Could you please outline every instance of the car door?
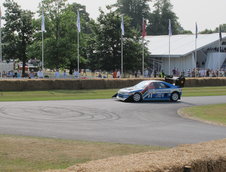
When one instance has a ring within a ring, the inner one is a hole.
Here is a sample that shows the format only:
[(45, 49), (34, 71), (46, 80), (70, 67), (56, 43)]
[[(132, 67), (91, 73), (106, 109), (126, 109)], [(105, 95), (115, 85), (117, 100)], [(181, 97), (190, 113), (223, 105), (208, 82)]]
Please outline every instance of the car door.
[(155, 92), (155, 87), (153, 82), (152, 82), (150, 83), (149, 83), (145, 89), (144, 89), (142, 93), (143, 95), (143, 100), (149, 100), (153, 99), (153, 95)]
[(170, 87), (165, 84), (162, 82), (154, 82), (155, 90), (155, 94), (153, 94), (153, 97), (156, 99), (165, 99), (169, 98), (170, 94)]

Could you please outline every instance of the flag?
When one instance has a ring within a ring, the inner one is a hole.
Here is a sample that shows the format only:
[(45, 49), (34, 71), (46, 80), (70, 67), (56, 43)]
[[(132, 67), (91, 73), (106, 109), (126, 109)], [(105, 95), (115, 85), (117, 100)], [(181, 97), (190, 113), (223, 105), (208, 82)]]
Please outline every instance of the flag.
[(145, 21), (143, 17), (142, 26), (142, 37), (145, 38), (143, 37), (147, 36), (146, 29), (146, 19)]
[(122, 15), (121, 22), (121, 33), (123, 37), (125, 33), (124, 26), (124, 17)]
[(221, 26), (219, 26), (219, 38), (221, 42), (222, 40), (222, 35), (221, 30)]
[(169, 18), (169, 25), (168, 29), (169, 33), (169, 36), (172, 36), (172, 29), (171, 24), (171, 20)]
[(45, 29), (45, 20), (44, 11), (42, 9), (42, 18), (41, 31), (43, 32), (47, 31)]
[(196, 36), (196, 40), (198, 37), (198, 27), (196, 22), (196, 28), (195, 32)]
[(81, 32), (80, 19), (79, 9), (77, 12), (77, 28), (78, 32)]

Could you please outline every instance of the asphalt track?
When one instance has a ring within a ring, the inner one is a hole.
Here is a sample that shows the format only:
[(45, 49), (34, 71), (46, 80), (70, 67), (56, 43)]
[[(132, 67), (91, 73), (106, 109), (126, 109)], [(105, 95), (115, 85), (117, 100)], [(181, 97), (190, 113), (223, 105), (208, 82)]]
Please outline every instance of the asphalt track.
[(181, 144), (187, 144), (219, 139), (226, 138), (226, 127), (212, 125), (180, 117), (177, 113), (177, 110), (183, 107), (198, 105), (226, 103), (226, 96), (213, 96), (209, 97), (185, 97), (178, 103), (166, 102), (125, 103), (113, 99), (103, 100), (84, 100), (62, 101), (49, 101), (27, 102), (0, 102), (0, 134), (9, 134), (27, 136), (69, 139), (76, 140), (95, 141), (121, 143), (167, 146), (175, 146)]

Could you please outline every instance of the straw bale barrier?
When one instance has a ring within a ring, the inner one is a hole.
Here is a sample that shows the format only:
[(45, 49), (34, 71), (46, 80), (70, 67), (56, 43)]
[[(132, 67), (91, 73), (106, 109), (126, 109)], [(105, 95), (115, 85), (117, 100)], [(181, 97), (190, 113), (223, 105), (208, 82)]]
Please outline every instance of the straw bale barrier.
[[(11, 91), (44, 90), (68, 90), (89, 89), (116, 89), (120, 88), (127, 87), (137, 84), (139, 82), (145, 80), (140, 78), (138, 79), (4, 79), (0, 80), (0, 91)], [(186, 79), (185, 85), (186, 87), (217, 86), (226, 86), (226, 77), (222, 78), (190, 78)], [(154, 79), (162, 80), (164, 80), (160, 78), (156, 78)], [(152, 79), (150, 78), (144, 78), (147, 79)]]
[(222, 140), (216, 141), (191, 145), (182, 145), (178, 147), (163, 151), (157, 151), (130, 155), (118, 157), (113, 157), (101, 160), (91, 161), (87, 163), (82, 164), (78, 164), (67, 169), (63, 170), (49, 170), (49, 172), (185, 172), (190, 170), (185, 170), (184, 166), (190, 166), (192, 172), (226, 172), (226, 139)]

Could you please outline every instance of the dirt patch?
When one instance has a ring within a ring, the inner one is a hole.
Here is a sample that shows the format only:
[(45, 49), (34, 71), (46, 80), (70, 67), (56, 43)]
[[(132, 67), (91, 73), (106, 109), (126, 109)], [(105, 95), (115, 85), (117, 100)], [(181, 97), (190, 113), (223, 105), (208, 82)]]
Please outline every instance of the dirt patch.
[(65, 170), (54, 170), (48, 172), (183, 172), (185, 166), (190, 166), (193, 172), (226, 172), (226, 139), (222, 140), (216, 141), (191, 145), (184, 145), (164, 151), (151, 152), (135, 154), (127, 156), (118, 157), (114, 157), (101, 160), (93, 161), (83, 164), (79, 164), (71, 167)]

